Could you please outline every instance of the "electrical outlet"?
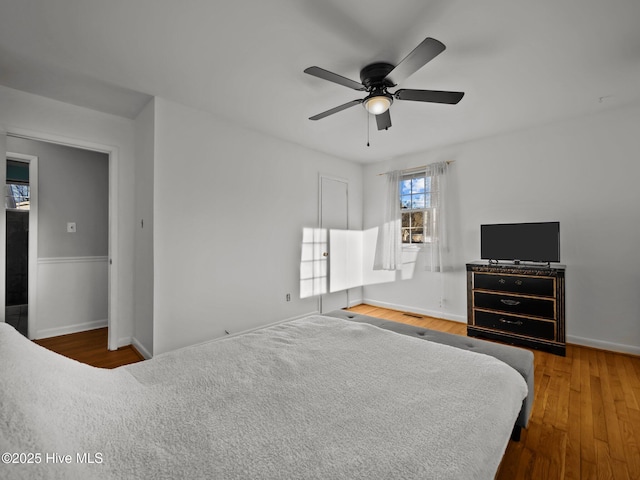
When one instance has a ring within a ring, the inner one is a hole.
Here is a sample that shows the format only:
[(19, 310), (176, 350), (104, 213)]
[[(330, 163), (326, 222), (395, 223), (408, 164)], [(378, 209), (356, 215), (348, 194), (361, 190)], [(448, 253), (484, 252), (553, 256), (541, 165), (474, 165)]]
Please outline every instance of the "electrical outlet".
[(67, 232), (70, 233), (76, 233), (76, 223), (74, 222), (68, 222), (67, 225)]
[(286, 300), (287, 302), (291, 301), (291, 295), (292, 294), (288, 293), (286, 295)]

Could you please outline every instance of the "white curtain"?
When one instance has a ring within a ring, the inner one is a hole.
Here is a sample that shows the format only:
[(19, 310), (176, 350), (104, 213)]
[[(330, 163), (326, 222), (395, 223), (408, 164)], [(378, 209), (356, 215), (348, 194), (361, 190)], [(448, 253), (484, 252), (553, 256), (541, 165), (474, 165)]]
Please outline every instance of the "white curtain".
[(400, 235), (401, 219), (399, 191), (400, 171), (393, 171), (386, 174), (387, 189), (386, 194), (384, 223), (379, 234), (380, 244), (379, 256), (377, 262), (376, 269), (389, 270), (401, 270), (402, 264), (401, 233)]
[(431, 239), (430, 245), (425, 245), (425, 266), (426, 270), (434, 272), (443, 272), (448, 266), (448, 259), (446, 213), (447, 172), (449, 167), (448, 162), (441, 162), (432, 164), (426, 166), (426, 176), (431, 178), (431, 187), (430, 202), (432, 209), (432, 214), (429, 219), (430, 223)]

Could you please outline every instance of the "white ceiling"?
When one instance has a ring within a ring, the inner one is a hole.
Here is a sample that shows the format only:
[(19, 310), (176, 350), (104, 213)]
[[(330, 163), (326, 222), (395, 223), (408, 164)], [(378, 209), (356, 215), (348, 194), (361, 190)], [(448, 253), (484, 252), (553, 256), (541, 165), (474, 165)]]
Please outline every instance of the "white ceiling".
[[(0, 0), (0, 84), (133, 119), (152, 95), (211, 112), (230, 121), (331, 155), (362, 162), (371, 162), (640, 101), (640, 1), (636, 0), (251, 0), (225, 1), (195, 0)], [(367, 147), (367, 115), (360, 105), (313, 123), (308, 117), (364, 95), (358, 92), (302, 73), (306, 67), (316, 65), (358, 81), (360, 68), (375, 61), (397, 63), (426, 37), (434, 37), (448, 46), (445, 51), (399, 86), (405, 88), (464, 91), (466, 95), (457, 106), (396, 101), (391, 108), (393, 127), (379, 133), (371, 121), (371, 147)]]

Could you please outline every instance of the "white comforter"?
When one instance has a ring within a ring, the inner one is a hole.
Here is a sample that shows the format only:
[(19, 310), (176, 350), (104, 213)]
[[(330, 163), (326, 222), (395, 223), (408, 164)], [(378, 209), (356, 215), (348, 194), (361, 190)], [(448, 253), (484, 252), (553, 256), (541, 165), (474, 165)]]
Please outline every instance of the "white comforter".
[[(0, 324), (0, 452), (32, 454), (30, 464), (0, 464), (0, 478), (12, 479), (62, 478), (66, 479), (119, 478), (304, 479), (493, 479), (528, 387), (518, 372), (494, 358), (389, 332), (369, 325), (320, 316), (311, 317), (173, 352), (141, 363), (110, 370), (96, 369), (56, 355), (24, 339), (8, 325)], [(22, 463), (30, 458), (13, 455), (11, 459)]]

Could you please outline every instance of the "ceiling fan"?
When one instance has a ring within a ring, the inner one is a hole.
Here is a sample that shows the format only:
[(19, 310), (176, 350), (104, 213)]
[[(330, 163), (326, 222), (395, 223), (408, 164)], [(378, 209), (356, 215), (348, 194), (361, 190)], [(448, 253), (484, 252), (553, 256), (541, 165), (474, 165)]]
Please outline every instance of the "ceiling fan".
[(351, 88), (358, 91), (365, 91), (369, 94), (363, 99), (357, 99), (308, 118), (312, 120), (318, 120), (359, 104), (363, 104), (366, 110), (375, 116), (378, 130), (385, 130), (392, 126), (389, 108), (394, 100), (403, 100), (449, 104), (457, 104), (465, 96), (463, 92), (405, 89), (400, 89), (392, 93), (387, 90), (396, 86), (438, 55), (447, 48), (440, 41), (427, 37), (396, 66), (386, 63), (373, 63), (364, 67), (360, 73), (361, 84), (355, 81), (316, 66), (310, 67), (303, 71), (307, 74)]

